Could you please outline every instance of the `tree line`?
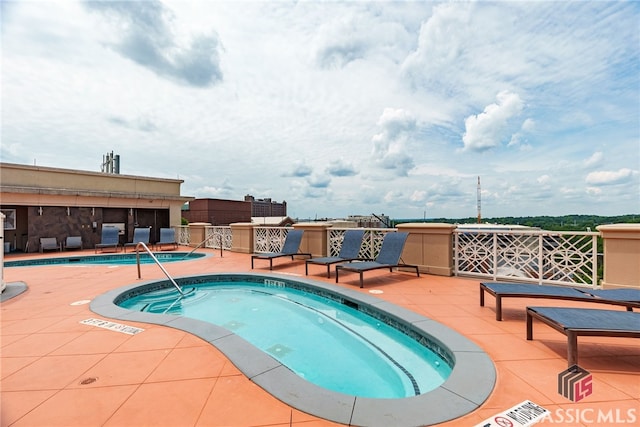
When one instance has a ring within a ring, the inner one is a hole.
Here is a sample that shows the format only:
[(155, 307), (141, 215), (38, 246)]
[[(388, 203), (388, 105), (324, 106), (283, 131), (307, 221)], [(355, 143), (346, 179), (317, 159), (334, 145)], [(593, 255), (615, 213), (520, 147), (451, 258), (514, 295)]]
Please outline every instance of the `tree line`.
[[(630, 214), (628, 215), (609, 216), (587, 215), (542, 216), (482, 218), (482, 222), (485, 223), (509, 225), (520, 225), (532, 227), (537, 227), (544, 230), (555, 231), (596, 231), (596, 227), (600, 225), (622, 223), (640, 223), (640, 214)], [(472, 224), (477, 223), (477, 218), (472, 217), (452, 219), (450, 218), (412, 219), (399, 219), (393, 220), (393, 226), (403, 223), (412, 222), (463, 224)]]

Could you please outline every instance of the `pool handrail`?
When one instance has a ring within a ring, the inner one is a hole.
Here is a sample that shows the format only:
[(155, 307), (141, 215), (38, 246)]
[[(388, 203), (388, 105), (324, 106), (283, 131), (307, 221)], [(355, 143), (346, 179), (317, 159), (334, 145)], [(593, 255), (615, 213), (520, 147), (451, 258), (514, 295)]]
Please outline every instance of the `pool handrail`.
[(159, 261), (144, 242), (138, 242), (136, 246), (136, 260), (138, 273), (138, 277), (140, 280), (141, 276), (140, 261), (140, 256), (139, 252), (141, 245), (145, 249), (152, 259), (160, 268), (166, 276), (176, 288), (182, 297), (186, 296), (184, 293), (175, 281), (169, 274)]
[(222, 238), (222, 234), (218, 233), (217, 234), (213, 234), (205, 238), (204, 240), (194, 247), (195, 248), (181, 258), (186, 259), (209, 240), (213, 237), (218, 236), (220, 241), (220, 255), (222, 258), (223, 254), (223, 249), (222, 245), (223, 241)]

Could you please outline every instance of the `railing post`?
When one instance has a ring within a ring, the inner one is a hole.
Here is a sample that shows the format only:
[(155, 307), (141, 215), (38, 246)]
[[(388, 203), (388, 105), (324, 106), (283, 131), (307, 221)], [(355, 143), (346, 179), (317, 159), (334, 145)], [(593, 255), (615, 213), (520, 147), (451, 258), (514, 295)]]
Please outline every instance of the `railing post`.
[(640, 224), (612, 224), (595, 227), (603, 236), (604, 244), (604, 277), (602, 283), (603, 287), (623, 287), (640, 288), (640, 265), (639, 261), (640, 247)]
[(424, 273), (445, 276), (451, 276), (453, 273), (453, 241), (452, 234), (456, 227), (455, 225), (442, 223), (404, 223), (397, 226), (398, 231), (410, 232), (402, 255), (403, 262), (407, 264), (418, 265), (419, 271)]
[(232, 252), (249, 253), (254, 253), (254, 223), (234, 223), (230, 225), (232, 232), (232, 245), (231, 250)]
[(322, 257), (327, 256), (327, 229), (331, 228), (331, 224), (319, 222), (317, 223), (302, 223), (294, 224), (292, 228), (304, 230), (302, 241), (300, 247), (300, 252), (307, 253), (311, 253), (313, 257)]

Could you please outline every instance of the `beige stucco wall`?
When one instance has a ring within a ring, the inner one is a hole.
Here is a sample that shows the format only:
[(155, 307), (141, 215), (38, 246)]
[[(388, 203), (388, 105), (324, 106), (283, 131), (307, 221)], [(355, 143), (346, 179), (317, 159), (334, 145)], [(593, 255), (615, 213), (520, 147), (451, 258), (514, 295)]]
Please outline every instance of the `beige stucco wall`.
[(451, 224), (439, 223), (406, 223), (397, 225), (397, 230), (409, 233), (402, 256), (402, 260), (407, 264), (418, 265), (420, 271), (424, 273), (447, 276), (453, 275), (453, 241), (452, 236), (456, 226)]
[(232, 232), (232, 247), (230, 251), (242, 253), (253, 253), (254, 247), (254, 235), (253, 231), (254, 223), (234, 223), (230, 225)]
[(604, 276), (602, 285), (606, 288), (621, 287), (625, 287), (640, 288), (640, 224), (613, 224), (598, 226), (597, 229), (602, 235), (604, 242)]
[(6, 163), (0, 163), (0, 184), (5, 187), (49, 189), (55, 191), (83, 191), (101, 193), (146, 194), (162, 196), (180, 196), (180, 187), (182, 180), (146, 177), (118, 174), (114, 174), (47, 167), (22, 165)]
[(327, 223), (296, 223), (293, 227), (304, 231), (303, 237), (300, 246), (300, 253), (311, 253), (313, 257), (320, 257), (327, 256), (327, 229), (331, 227), (331, 224)]
[(170, 226), (181, 226), (181, 211), (183, 204), (193, 198), (180, 195), (181, 180), (105, 173), (5, 163), (0, 163), (0, 192), (2, 205), (27, 206), (106, 207), (110, 208), (169, 209)]

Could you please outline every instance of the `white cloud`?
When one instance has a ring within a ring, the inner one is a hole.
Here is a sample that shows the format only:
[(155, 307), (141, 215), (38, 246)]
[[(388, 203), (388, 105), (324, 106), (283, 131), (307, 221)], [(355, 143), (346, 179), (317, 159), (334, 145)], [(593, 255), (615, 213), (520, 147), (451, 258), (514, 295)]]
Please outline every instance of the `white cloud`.
[(412, 156), (406, 152), (406, 143), (416, 128), (416, 120), (410, 112), (400, 109), (396, 109), (386, 108), (382, 114), (378, 121), (378, 127), (382, 128), (380, 132), (372, 137), (373, 147), (372, 156), (377, 163), (383, 168), (393, 170), (398, 176), (406, 176), (409, 170), (414, 167), (414, 161)]
[(639, 172), (635, 170), (632, 170), (627, 168), (623, 168), (616, 171), (600, 171), (592, 172), (588, 174), (585, 180), (587, 184), (596, 185), (610, 185), (624, 183), (629, 181), (635, 177), (638, 176)]
[(584, 161), (584, 165), (587, 167), (593, 167), (602, 165), (604, 157), (604, 154), (600, 151), (598, 151), (593, 153), (591, 157), (590, 157)]
[(173, 12), (157, 0), (137, 1), (97, 1), (85, 0), (85, 6), (90, 10), (103, 14), (113, 21), (112, 35), (117, 35), (118, 39), (110, 43), (118, 53), (140, 65), (146, 67), (160, 75), (172, 78), (179, 82), (196, 87), (204, 87), (222, 81), (220, 61), (219, 43), (217, 34), (194, 34), (189, 42), (182, 44), (176, 37), (172, 28), (175, 18)]
[(348, 162), (343, 159), (337, 159), (330, 162), (326, 169), (326, 173), (333, 176), (339, 177), (352, 176), (357, 174), (357, 171), (354, 165), (350, 162)]
[[(181, 191), (185, 196), (242, 199), (245, 194), (287, 201), (290, 212), (299, 218), (384, 212), (394, 217), (422, 218), (426, 206), (429, 217), (475, 217), (477, 175), (482, 177), (484, 216), (580, 213), (618, 214), (638, 211), (638, 132), (640, 120), (638, 73), (640, 33), (640, 11), (634, 2), (255, 2), (171, 0), (136, 2), (100, 2), (53, 0), (42, 2), (2, 2), (2, 140), (0, 158), (7, 162), (99, 171), (102, 154), (113, 151), (121, 156), (121, 173), (184, 179)], [(599, 194), (594, 204), (593, 189), (603, 189), (607, 182), (615, 182)]]
[(508, 136), (511, 128), (511, 120), (515, 117), (519, 116), (524, 108), (524, 104), (517, 94), (506, 91), (502, 91), (496, 95), (497, 102), (486, 106), (483, 112), (479, 114), (470, 116), (465, 119), (465, 126), (466, 130), (463, 136), (464, 149), (482, 151), (499, 146), (504, 139)]

